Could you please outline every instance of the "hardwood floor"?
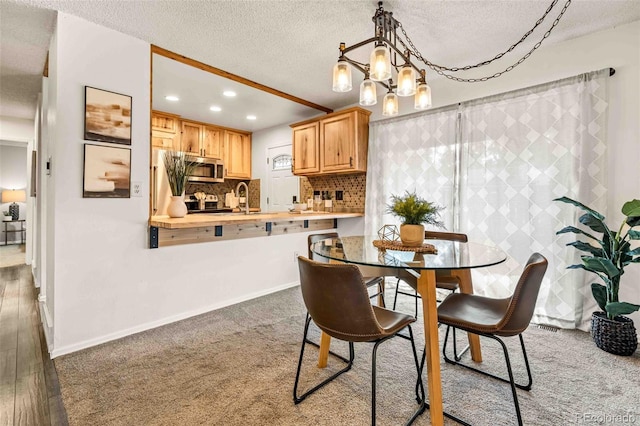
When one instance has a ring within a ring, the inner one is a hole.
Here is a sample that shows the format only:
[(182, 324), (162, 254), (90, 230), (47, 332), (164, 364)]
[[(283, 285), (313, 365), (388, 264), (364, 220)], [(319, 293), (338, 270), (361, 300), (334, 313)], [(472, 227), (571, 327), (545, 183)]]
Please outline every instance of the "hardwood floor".
[(52, 361), (49, 357), (40, 320), (37, 298), (38, 290), (34, 287), (29, 265), (0, 268), (0, 426), (23, 425), (27, 426), (68, 425), (67, 416), (62, 403), (57, 375)]

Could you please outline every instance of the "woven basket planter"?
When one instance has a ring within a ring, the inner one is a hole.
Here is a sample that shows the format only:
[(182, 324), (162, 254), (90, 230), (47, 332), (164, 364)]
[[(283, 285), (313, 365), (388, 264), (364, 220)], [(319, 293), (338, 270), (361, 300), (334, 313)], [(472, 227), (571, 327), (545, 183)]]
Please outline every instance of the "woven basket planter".
[(634, 353), (638, 345), (637, 334), (633, 321), (629, 318), (622, 316), (618, 316), (613, 320), (608, 319), (604, 312), (594, 312), (592, 315), (591, 328), (591, 334), (595, 342), (597, 347), (605, 351), (616, 355), (629, 356)]

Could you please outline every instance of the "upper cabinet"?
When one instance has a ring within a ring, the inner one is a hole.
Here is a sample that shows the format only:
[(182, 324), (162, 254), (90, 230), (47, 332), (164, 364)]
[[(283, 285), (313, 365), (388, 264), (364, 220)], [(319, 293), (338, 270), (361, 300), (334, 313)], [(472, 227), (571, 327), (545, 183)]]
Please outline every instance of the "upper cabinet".
[(238, 179), (251, 179), (251, 135), (246, 133), (236, 132), (238, 131), (224, 130), (224, 154), (223, 159), (225, 166), (225, 178)]
[(152, 111), (152, 146), (156, 148), (186, 152), (194, 156), (222, 159), (225, 167), (225, 178), (234, 179), (251, 179), (251, 133), (238, 130), (220, 127), (210, 124), (186, 120), (181, 120), (180, 116), (154, 111)]
[(293, 128), (293, 138), (292, 147), (293, 153), (292, 155), (294, 160), (293, 165), (293, 173), (301, 175), (303, 174), (318, 173), (320, 170), (319, 132), (319, 122), (313, 122), (307, 124), (301, 125)]
[(182, 134), (181, 139), (181, 150), (196, 156), (201, 156), (202, 154), (201, 142), (203, 130), (203, 126), (199, 124), (187, 121), (181, 121), (181, 130)]
[(180, 150), (180, 117), (175, 115), (153, 111), (151, 115), (152, 145), (154, 147), (170, 150)]
[(219, 128), (208, 126), (200, 123), (182, 120), (182, 127), (181, 147), (183, 151), (197, 156), (211, 158), (222, 158), (223, 154), (222, 141), (222, 130)]
[(208, 126), (203, 126), (203, 133), (202, 142), (201, 146), (203, 151), (203, 156), (212, 158), (216, 158), (220, 159), (223, 158), (223, 130), (219, 128)]
[(355, 107), (291, 125), (293, 132), (293, 146), (292, 151), (294, 166), (293, 173), (299, 175), (305, 175), (366, 172), (368, 143), (368, 126), (370, 111)]

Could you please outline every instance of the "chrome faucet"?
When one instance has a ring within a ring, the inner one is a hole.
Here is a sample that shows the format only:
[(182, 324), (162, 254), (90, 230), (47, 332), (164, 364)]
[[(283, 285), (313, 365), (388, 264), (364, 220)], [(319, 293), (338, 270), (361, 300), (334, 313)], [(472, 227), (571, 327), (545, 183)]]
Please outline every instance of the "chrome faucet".
[(241, 180), (236, 187), (236, 196), (240, 198), (240, 187), (244, 185), (245, 191), (245, 214), (249, 215), (249, 190), (247, 184)]

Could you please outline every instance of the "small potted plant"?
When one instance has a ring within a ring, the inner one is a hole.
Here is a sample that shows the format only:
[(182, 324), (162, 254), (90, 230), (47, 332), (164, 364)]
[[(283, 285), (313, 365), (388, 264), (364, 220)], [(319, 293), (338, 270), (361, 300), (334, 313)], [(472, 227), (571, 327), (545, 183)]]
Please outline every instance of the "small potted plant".
[(640, 224), (640, 200), (636, 199), (624, 203), (622, 210), (624, 217), (617, 231), (613, 231), (606, 225), (604, 216), (584, 204), (566, 197), (553, 200), (574, 205), (585, 212), (578, 221), (592, 231), (588, 232), (573, 226), (566, 226), (556, 234), (573, 233), (586, 237), (587, 241), (574, 241), (567, 244), (587, 254), (580, 257), (583, 263), (569, 266), (568, 269), (583, 269), (596, 274), (606, 284), (592, 283), (591, 287), (593, 296), (602, 312), (594, 312), (592, 316), (591, 333), (597, 346), (605, 351), (619, 355), (631, 355), (637, 349), (637, 334), (632, 320), (624, 315), (632, 313), (640, 309), (640, 305), (619, 301), (618, 295), (620, 282), (625, 267), (633, 263), (640, 263), (640, 248), (632, 248), (630, 240), (640, 240), (640, 231), (632, 229)]
[(8, 211), (3, 211), (3, 221), (10, 221), (12, 220), (12, 216), (10, 212)]
[(424, 240), (424, 224), (432, 225), (444, 229), (444, 225), (439, 219), (442, 207), (419, 197), (415, 192), (406, 191), (404, 195), (400, 196), (391, 194), (391, 202), (387, 207), (387, 211), (393, 215), (398, 217), (403, 220), (400, 229), (400, 239), (404, 245), (413, 247), (422, 245)]
[(197, 164), (189, 159), (184, 152), (168, 150), (164, 154), (163, 160), (170, 188), (172, 194), (171, 201), (166, 211), (170, 217), (178, 218), (183, 217), (187, 214), (187, 208), (184, 199), (185, 188), (189, 176), (191, 175)]

